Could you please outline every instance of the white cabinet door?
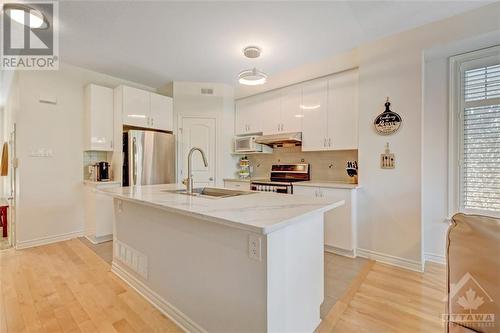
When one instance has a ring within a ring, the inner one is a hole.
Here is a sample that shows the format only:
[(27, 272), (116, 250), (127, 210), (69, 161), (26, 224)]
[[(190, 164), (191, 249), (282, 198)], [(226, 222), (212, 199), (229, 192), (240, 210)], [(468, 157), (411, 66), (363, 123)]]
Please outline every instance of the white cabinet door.
[(260, 96), (260, 99), (257, 103), (257, 109), (256, 111), (257, 115), (260, 115), (261, 124), (261, 129), (264, 135), (272, 134), (276, 134), (281, 132), (281, 105), (280, 94), (275, 92), (270, 92)]
[(233, 180), (225, 180), (224, 182), (224, 186), (225, 188), (241, 190), (250, 190), (250, 182), (241, 181)]
[(113, 89), (92, 84), (89, 84), (85, 90), (85, 150), (113, 151), (114, 120), (113, 105)]
[(328, 87), (328, 146), (332, 149), (358, 149), (358, 70), (354, 69), (337, 74), (329, 78)]
[(327, 80), (323, 79), (305, 83), (302, 87), (302, 101), (301, 108), (303, 113), (302, 124), (303, 131), (302, 148), (303, 151), (315, 151), (328, 149), (326, 144), (327, 142)]
[(325, 213), (325, 224), (324, 228), (325, 232), (325, 245), (333, 247), (336, 249), (347, 251), (347, 254), (355, 255), (356, 242), (355, 211), (352, 209), (354, 204), (352, 196), (356, 190), (346, 189), (322, 188), (320, 190), (320, 196), (334, 200), (344, 200), (345, 204)]
[(263, 107), (267, 107), (264, 102), (265, 100), (260, 97), (262, 96), (258, 96), (254, 97), (251, 97), (243, 100), (237, 101), (235, 107), (236, 111), (235, 116), (235, 135), (241, 135), (257, 133), (262, 133), (262, 121), (264, 121), (261, 116)]
[(286, 88), (283, 90), (281, 98), (281, 132), (287, 133), (292, 132), (302, 132), (302, 119), (304, 115), (302, 110), (300, 106), (302, 102), (302, 88), (299, 86), (293, 86), (295, 87)]
[(124, 86), (122, 86), (122, 106), (123, 124), (128, 125), (142, 127), (149, 127), (150, 105), (150, 92), (135, 88)]
[(293, 188), (293, 194), (298, 195), (302, 195), (314, 197), (317, 197), (319, 193), (319, 189), (318, 187), (302, 186), (298, 186), (294, 185)]
[(173, 131), (173, 102), (172, 98), (154, 93), (150, 93), (150, 122), (149, 127), (151, 128), (168, 131)]

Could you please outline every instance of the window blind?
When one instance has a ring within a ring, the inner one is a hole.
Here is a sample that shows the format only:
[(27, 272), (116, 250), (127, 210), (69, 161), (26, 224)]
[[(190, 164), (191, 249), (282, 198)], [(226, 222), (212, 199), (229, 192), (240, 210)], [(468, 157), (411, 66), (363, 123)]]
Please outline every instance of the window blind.
[(463, 81), (464, 91), (462, 121), (463, 126), (462, 159), (462, 204), (465, 209), (500, 211), (500, 64), (472, 69), (464, 72)]

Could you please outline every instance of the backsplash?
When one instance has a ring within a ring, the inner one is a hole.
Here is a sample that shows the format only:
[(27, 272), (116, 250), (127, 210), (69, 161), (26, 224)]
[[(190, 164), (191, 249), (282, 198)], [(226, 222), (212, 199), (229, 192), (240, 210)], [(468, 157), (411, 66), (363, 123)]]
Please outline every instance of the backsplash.
[(311, 167), (311, 180), (324, 180), (344, 182), (352, 182), (351, 178), (347, 175), (346, 168), (347, 161), (358, 160), (358, 150), (352, 150), (333, 151), (313, 152), (302, 152), (300, 147), (292, 147), (290, 148), (275, 148), (272, 154), (252, 154), (247, 156), (253, 169), (252, 178), (265, 178), (269, 177), (272, 164), (287, 163), (309, 163)]
[(90, 174), (87, 167), (101, 161), (108, 161), (108, 154), (107, 152), (97, 151), (84, 151), (83, 154), (83, 178), (84, 180), (88, 180), (90, 178)]

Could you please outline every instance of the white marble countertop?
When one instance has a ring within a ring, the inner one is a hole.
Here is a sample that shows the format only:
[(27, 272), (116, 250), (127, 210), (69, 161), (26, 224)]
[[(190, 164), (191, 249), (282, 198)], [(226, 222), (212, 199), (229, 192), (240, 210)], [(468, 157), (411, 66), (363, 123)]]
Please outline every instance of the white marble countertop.
[(265, 192), (255, 192), (251, 194), (224, 198), (212, 198), (192, 196), (165, 192), (167, 190), (183, 189), (184, 186), (176, 184), (156, 185), (112, 188), (103, 189), (101, 192), (123, 200), (139, 203), (205, 220), (255, 232), (266, 234), (300, 221), (310, 214), (324, 212), (343, 205), (344, 200), (334, 201), (330, 199), (296, 195), (290, 195)]
[(295, 183), (294, 182), (294, 186), (301, 186), (318, 187), (329, 188), (350, 189), (356, 189), (360, 188), (360, 184), (355, 184), (344, 182), (337, 181), (321, 180), (314, 180), (310, 181), (303, 181)]

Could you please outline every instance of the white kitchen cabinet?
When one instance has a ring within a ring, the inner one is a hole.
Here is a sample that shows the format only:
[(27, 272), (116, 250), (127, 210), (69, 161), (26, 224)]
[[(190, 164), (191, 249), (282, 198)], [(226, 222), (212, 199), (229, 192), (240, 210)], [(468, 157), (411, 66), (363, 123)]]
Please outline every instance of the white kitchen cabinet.
[(302, 125), (303, 111), (300, 106), (302, 102), (302, 86), (293, 86), (283, 89), (281, 96), (281, 117), (280, 121), (281, 125), (281, 132), (287, 133), (294, 132), (302, 132)]
[(123, 124), (138, 127), (169, 131), (173, 131), (173, 105), (172, 98), (136, 88), (125, 86), (120, 86), (115, 89), (115, 109), (122, 114)]
[(99, 192), (99, 190), (107, 188), (119, 187), (121, 186), (120, 182), (103, 182), (103, 183), (87, 181), (84, 186), (84, 205), (85, 237), (92, 243), (96, 244), (111, 240), (113, 236), (113, 226), (114, 214), (113, 201), (112, 197), (106, 195)]
[(261, 125), (263, 120), (261, 116), (262, 112), (261, 111), (260, 96), (252, 97), (241, 100), (236, 101), (235, 108), (235, 135), (243, 135), (257, 133), (263, 132), (262, 131)]
[(331, 252), (352, 257), (356, 257), (357, 239), (357, 212), (356, 208), (357, 198), (357, 189), (350, 189), (330, 188), (320, 187), (302, 186), (294, 184), (293, 190), (295, 195), (304, 195), (318, 197), (323, 197), (335, 200), (344, 200), (345, 204), (325, 213), (324, 218), (325, 246), (325, 250)]
[(84, 127), (84, 150), (103, 151), (113, 151), (114, 120), (113, 107), (113, 89), (93, 84), (89, 84), (85, 88), (84, 96), (85, 100)]
[(278, 92), (269, 92), (256, 97), (254, 98), (258, 98), (256, 105), (258, 111), (261, 115), (262, 122), (261, 124), (261, 128), (264, 135), (280, 133), (282, 124), (281, 119), (281, 94)]
[(358, 149), (358, 69), (338, 73), (332, 76), (328, 81), (328, 142), (329, 148), (341, 150), (344, 149)]
[(150, 92), (143, 90), (131, 87), (126, 86), (122, 86), (118, 88), (121, 89), (122, 110), (123, 120), (123, 124), (126, 125), (141, 127), (149, 127), (150, 105)]
[(234, 179), (234, 180), (225, 179), (224, 182), (224, 187), (229, 189), (246, 190), (250, 190), (250, 182), (248, 181)]
[(302, 124), (302, 151), (309, 151), (328, 150), (327, 140), (328, 134), (327, 93), (327, 79), (321, 79), (308, 82), (307, 82), (302, 85), (302, 99), (301, 108), (303, 113)]
[(169, 131), (173, 131), (173, 99), (169, 97), (153, 93), (150, 93), (150, 123), (148, 127), (156, 129), (164, 130)]

